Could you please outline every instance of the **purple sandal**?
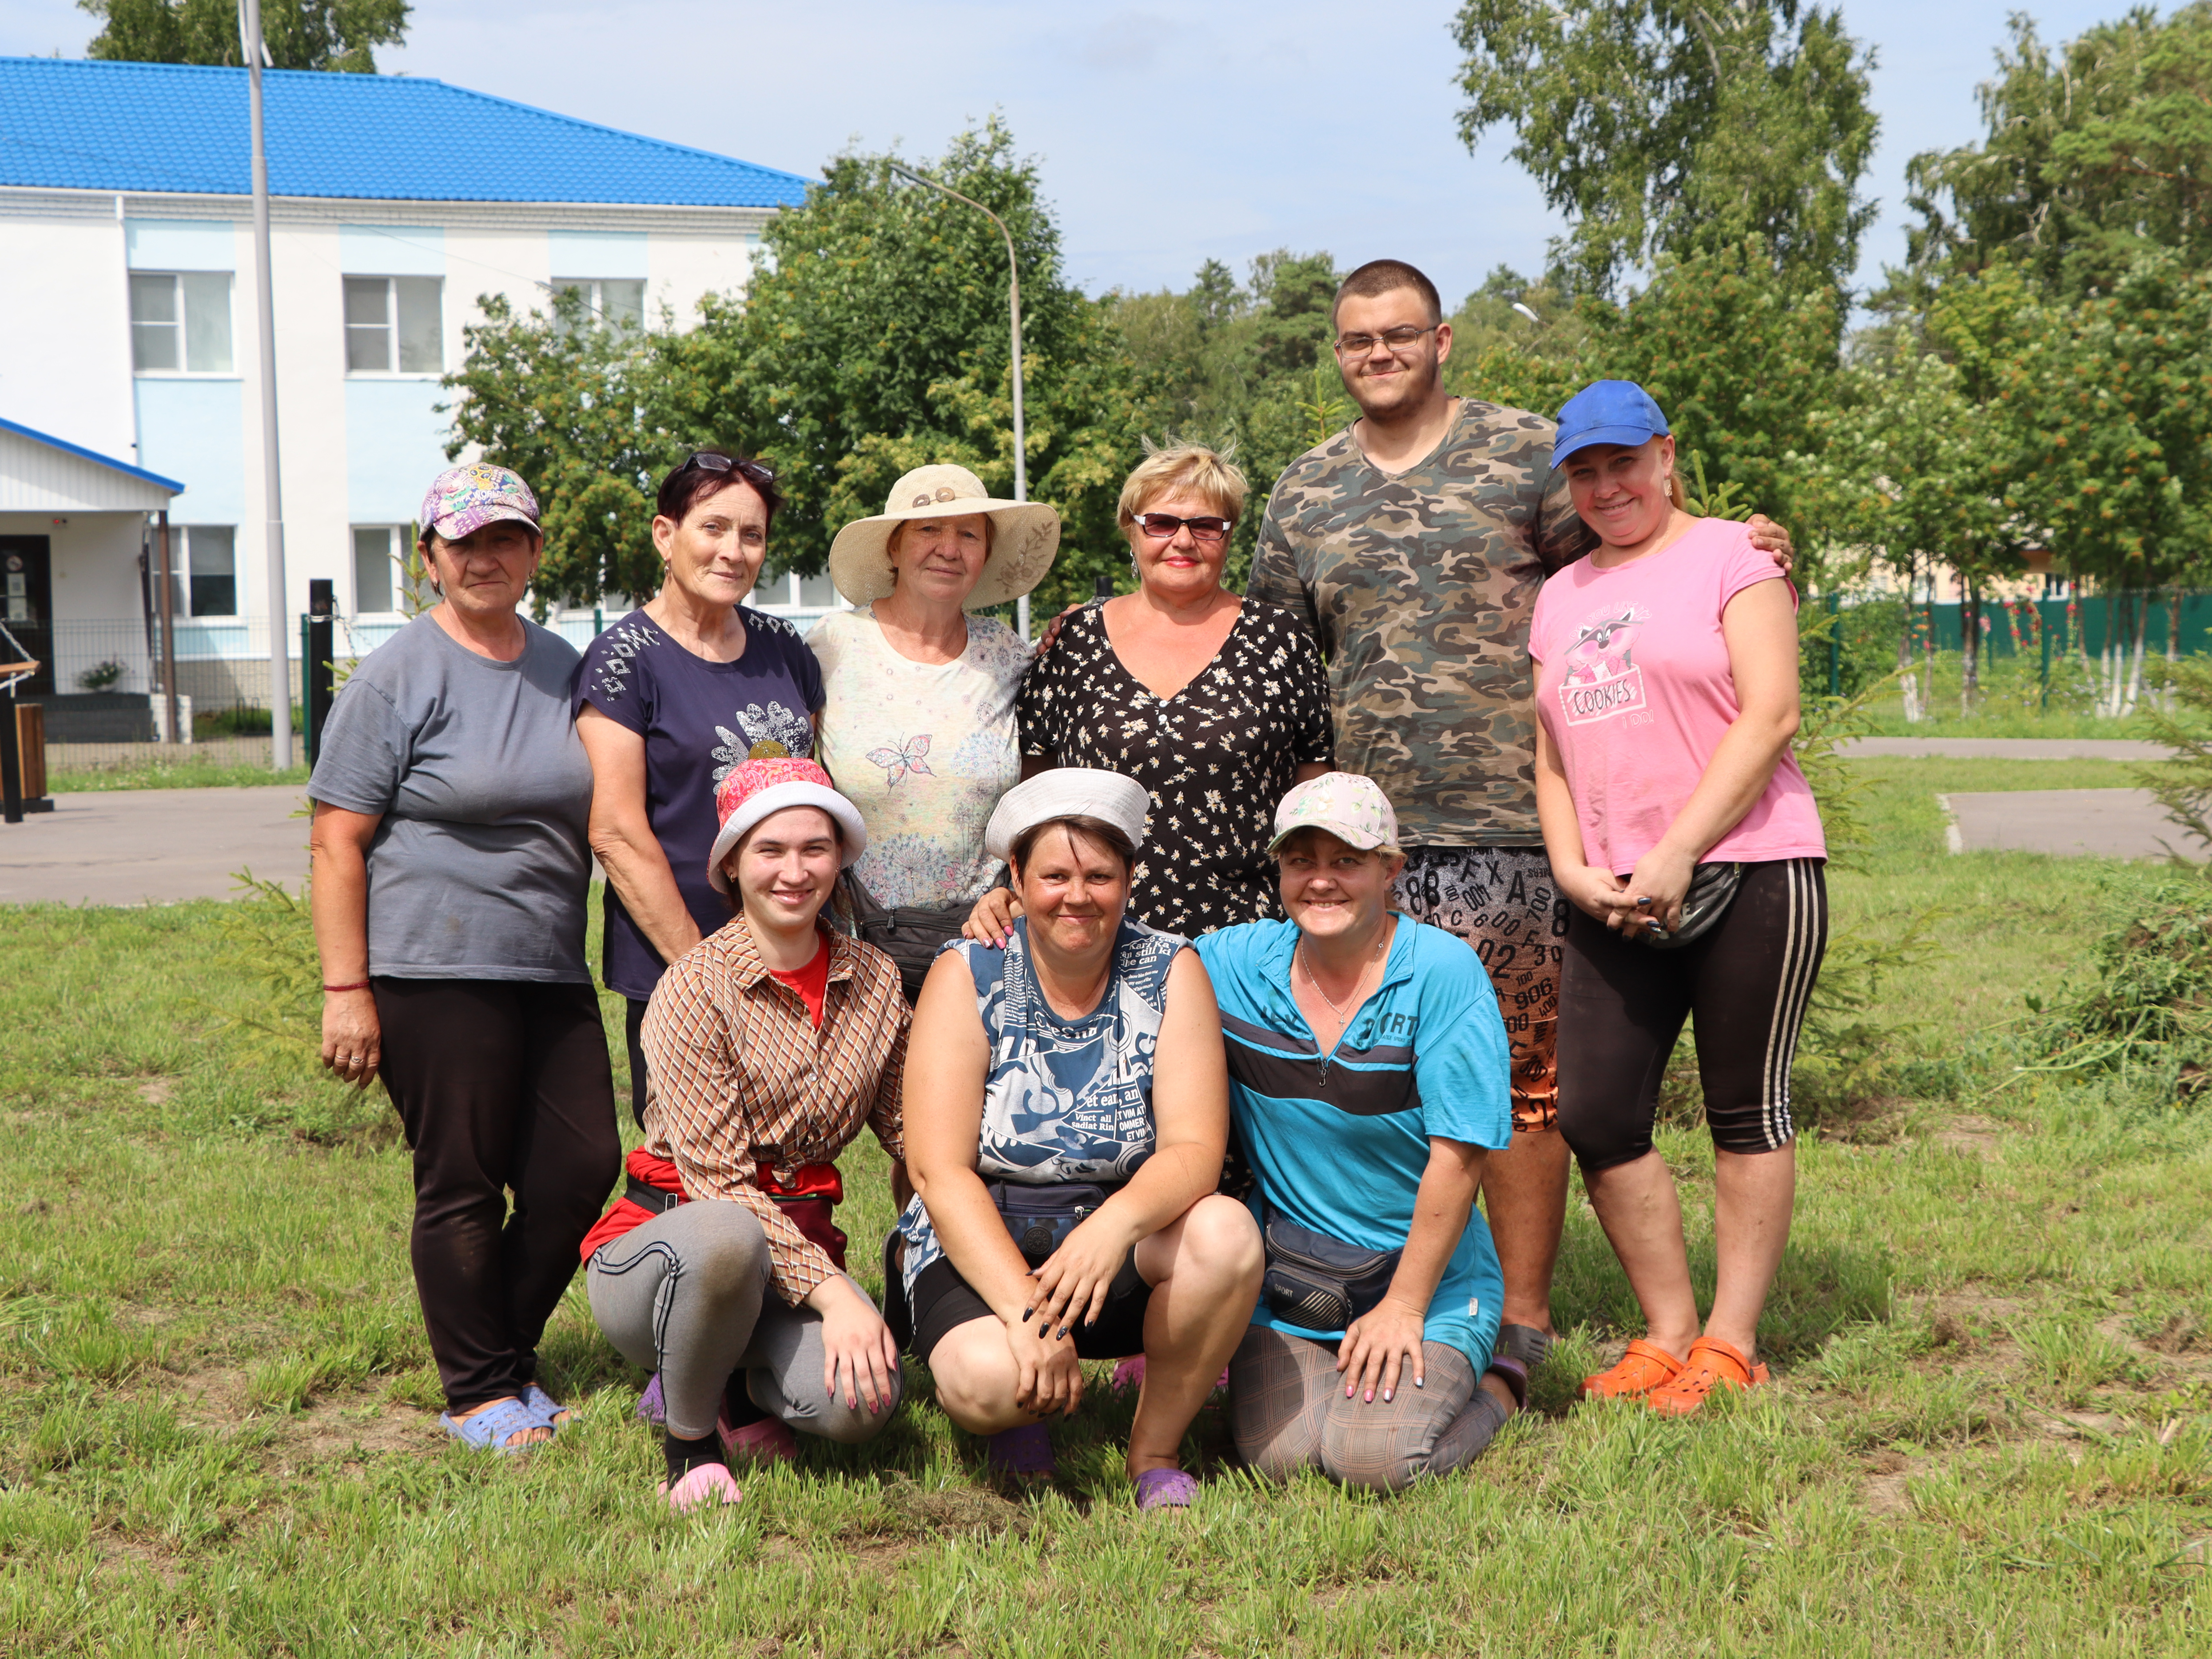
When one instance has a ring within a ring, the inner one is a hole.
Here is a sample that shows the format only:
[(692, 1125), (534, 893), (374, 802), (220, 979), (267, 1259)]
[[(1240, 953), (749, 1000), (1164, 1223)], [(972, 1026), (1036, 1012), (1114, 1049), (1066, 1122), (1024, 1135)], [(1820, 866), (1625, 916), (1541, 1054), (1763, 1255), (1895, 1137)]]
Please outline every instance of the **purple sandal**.
[(1048, 1478), (1054, 1473), (1055, 1462), (1048, 1429), (1042, 1422), (1006, 1430), (986, 1438), (988, 1463), (993, 1474)]
[(1160, 1468), (1146, 1471), (1136, 1478), (1137, 1506), (1139, 1511), (1169, 1508), (1188, 1508), (1199, 1492), (1199, 1484), (1194, 1477), (1179, 1468)]

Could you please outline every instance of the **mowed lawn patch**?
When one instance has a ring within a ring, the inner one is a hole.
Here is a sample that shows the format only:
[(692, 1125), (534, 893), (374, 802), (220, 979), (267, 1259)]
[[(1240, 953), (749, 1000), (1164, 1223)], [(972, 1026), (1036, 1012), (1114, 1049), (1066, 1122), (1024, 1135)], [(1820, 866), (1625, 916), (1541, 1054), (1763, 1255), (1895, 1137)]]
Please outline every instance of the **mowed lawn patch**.
[[(1266, 1490), (1234, 1471), (1222, 1412), (1202, 1414), (1189, 1453), (1212, 1479), (1188, 1517), (1137, 1517), (1119, 1466), (1130, 1408), (1095, 1371), (1083, 1413), (1058, 1431), (1062, 1479), (1047, 1495), (1002, 1495), (911, 1370), (911, 1403), (875, 1447), (807, 1449), (798, 1468), (746, 1476), (739, 1509), (678, 1520), (653, 1497), (658, 1438), (630, 1416), (643, 1378), (602, 1342), (574, 1289), (544, 1346), (549, 1379), (581, 1421), (527, 1459), (495, 1460), (447, 1444), (407, 1266), (408, 1163), (380, 1098), (347, 1097), (228, 1028), (261, 993), (222, 952), (214, 907), (0, 912), (0, 1131), (12, 1177), (0, 1221), (0, 1650), (21, 1654), (1543, 1654), (1686, 1650), (1783, 1654), (2202, 1651), (2212, 1530), (2212, 1107), (2181, 1111), (2118, 1082), (2020, 1073), (2022, 998), (2079, 978), (2118, 869), (2094, 861), (1944, 853), (1936, 793), (1964, 788), (2093, 787), (2073, 763), (1859, 762), (1881, 849), (1865, 872), (1832, 878), (1841, 925), (1891, 927), (1935, 907), (1947, 951), (1888, 985), (1884, 1016), (1909, 1022), (1896, 1091), (1804, 1136), (1799, 1219), (1766, 1328), (1777, 1384), (1688, 1424), (1571, 1402), (1574, 1382), (1641, 1328), (1611, 1253), (1577, 1193), (1557, 1301), (1568, 1334), (1526, 1414), (1471, 1474), (1380, 1500), (1311, 1482)], [(883, 1160), (866, 1137), (846, 1161), (855, 1271), (872, 1288), (890, 1207)], [(1710, 1278), (1711, 1153), (1700, 1129), (1662, 1141), (1684, 1178), (1699, 1271)], [(620, 1006), (607, 1002), (620, 1081)]]

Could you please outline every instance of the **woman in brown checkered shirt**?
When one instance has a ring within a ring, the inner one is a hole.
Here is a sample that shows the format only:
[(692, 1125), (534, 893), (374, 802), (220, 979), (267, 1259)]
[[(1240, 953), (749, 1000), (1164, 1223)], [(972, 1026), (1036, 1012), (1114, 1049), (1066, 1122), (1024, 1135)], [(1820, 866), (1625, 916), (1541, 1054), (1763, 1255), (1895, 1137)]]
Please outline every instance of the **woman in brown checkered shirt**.
[(900, 1101), (908, 1018), (896, 968), (884, 953), (818, 925), (818, 914), (838, 875), (867, 842), (860, 815), (810, 760), (747, 760), (717, 790), (720, 826), (708, 868), (737, 915), (672, 963), (654, 989), (641, 1033), (650, 1073), (644, 1144), (629, 1156), (629, 1192), (584, 1243), (590, 1304), (603, 1332), (633, 1362), (656, 1371), (668, 1476), (660, 1488), (676, 1509), (738, 1500), (728, 1454), (778, 1462), (795, 1455), (794, 1429), (850, 1444), (873, 1437), (902, 1397), (897, 1346), (870, 1297), (843, 1271), (844, 1235), (830, 1224), (829, 1207), (842, 1192), (832, 1159), (867, 1126), (892, 1158), (894, 1194), (907, 1197)]

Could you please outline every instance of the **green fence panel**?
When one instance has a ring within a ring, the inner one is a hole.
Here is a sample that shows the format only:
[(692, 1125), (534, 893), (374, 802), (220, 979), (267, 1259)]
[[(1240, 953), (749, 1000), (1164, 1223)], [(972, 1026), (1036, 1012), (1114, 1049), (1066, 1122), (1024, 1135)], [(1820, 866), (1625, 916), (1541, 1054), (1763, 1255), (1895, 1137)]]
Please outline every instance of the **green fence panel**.
[[(1996, 657), (2015, 654), (2014, 629), (2018, 629), (2020, 647), (2031, 655), (2040, 655), (2035, 618), (2051, 633), (2054, 653), (2067, 641), (2069, 605), (2075, 607), (2072, 628), (2092, 656), (2100, 653), (2109, 635), (2115, 608), (2135, 601), (2116, 597), (2095, 596), (2073, 600), (2057, 599), (2008, 605), (1993, 600), (1982, 605), (1984, 651)], [(2212, 593), (2185, 592), (2181, 599), (2180, 651), (2186, 655), (2212, 651)], [(1936, 649), (1952, 651), (1963, 649), (1962, 605), (1943, 603), (1933, 607)], [(2169, 639), (2170, 593), (2152, 599), (2144, 634), (2148, 653), (2163, 655)], [(1916, 605), (1908, 621), (1917, 646), (1929, 608)]]

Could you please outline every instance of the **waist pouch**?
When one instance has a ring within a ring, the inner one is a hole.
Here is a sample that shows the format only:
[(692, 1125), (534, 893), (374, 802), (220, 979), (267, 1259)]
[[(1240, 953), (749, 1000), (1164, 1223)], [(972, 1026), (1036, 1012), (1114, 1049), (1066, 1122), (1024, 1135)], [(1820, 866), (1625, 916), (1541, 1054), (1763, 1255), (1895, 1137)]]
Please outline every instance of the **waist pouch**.
[(1293, 1324), (1316, 1331), (1340, 1331), (1377, 1305), (1388, 1291), (1403, 1248), (1384, 1251), (1352, 1245), (1300, 1225), (1273, 1212), (1262, 1229), (1265, 1264), (1261, 1295), (1272, 1312)]
[(1058, 1183), (1040, 1186), (1006, 1182), (987, 1182), (987, 1188), (1009, 1233), (1032, 1270), (1042, 1266), (1077, 1226), (1097, 1212), (1121, 1183)]
[(848, 870), (844, 876), (851, 903), (854, 934), (889, 956), (900, 973), (902, 990), (910, 1007), (917, 1002), (921, 986), (943, 945), (959, 936), (973, 905), (959, 902), (933, 906), (902, 906), (885, 908)]
[[(834, 1200), (820, 1194), (788, 1195), (762, 1189), (805, 1237), (823, 1249), (840, 1273), (846, 1271), (847, 1235), (834, 1224)], [(625, 1193), (626, 1199), (657, 1216), (689, 1201), (684, 1194), (657, 1188), (632, 1175), (628, 1177)]]
[(1656, 927), (1647, 927), (1635, 936), (1650, 948), (1661, 951), (1681, 948), (1708, 933), (1726, 912), (1740, 888), (1743, 868), (1741, 862), (1723, 861), (1697, 865), (1685, 896), (1679, 924), (1672, 932)]

